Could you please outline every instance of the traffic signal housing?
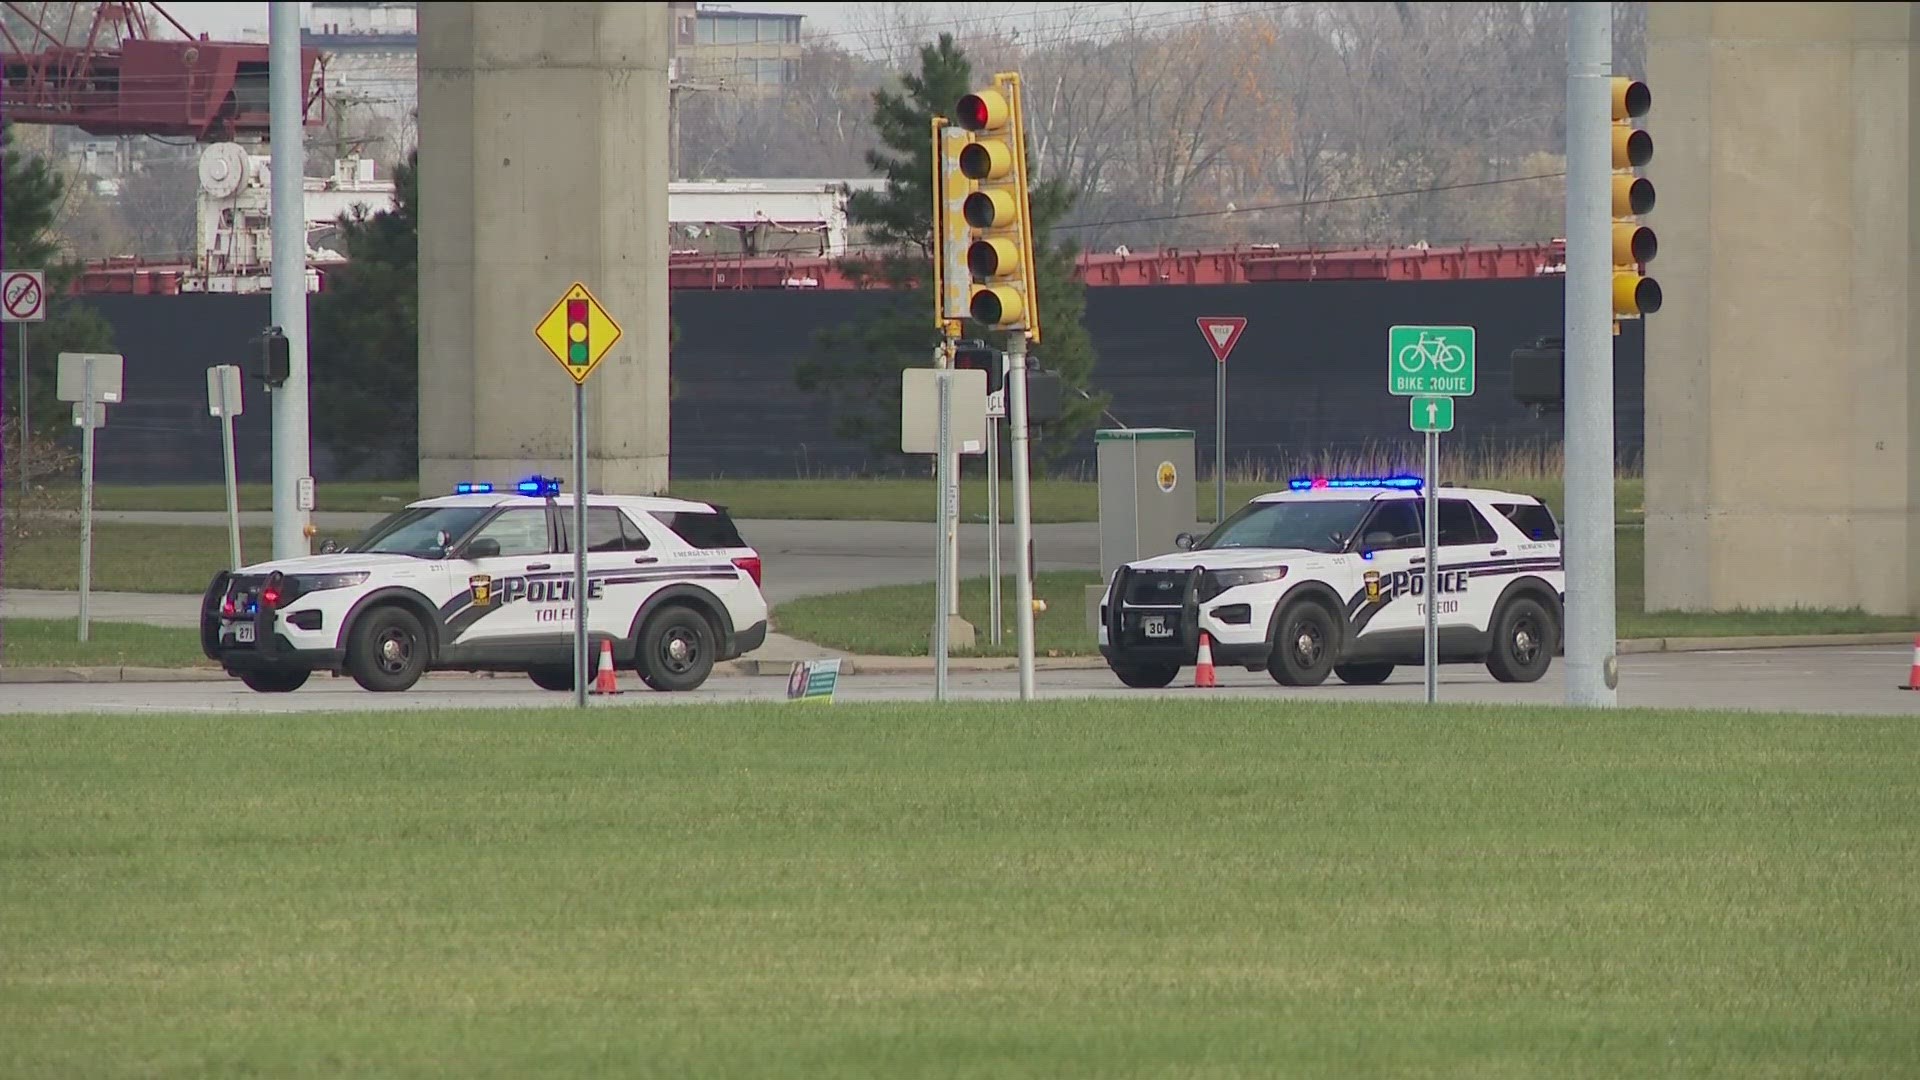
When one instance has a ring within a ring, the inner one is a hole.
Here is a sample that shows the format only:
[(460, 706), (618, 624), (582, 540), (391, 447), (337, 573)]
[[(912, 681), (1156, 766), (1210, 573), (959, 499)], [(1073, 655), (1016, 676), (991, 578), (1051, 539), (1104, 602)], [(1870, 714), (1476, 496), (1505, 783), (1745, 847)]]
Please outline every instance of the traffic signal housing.
[(1650, 109), (1651, 91), (1643, 81), (1618, 76), (1611, 78), (1611, 111), (1613, 120), (1611, 146), (1612, 311), (1616, 320), (1657, 312), (1662, 304), (1662, 292), (1657, 280), (1644, 274), (1645, 266), (1657, 256), (1658, 240), (1653, 230), (1636, 219), (1654, 209), (1656, 198), (1653, 183), (1633, 172), (1653, 159), (1653, 141), (1647, 130), (1635, 128), (1630, 121), (1645, 115)]
[(968, 317), (990, 329), (1023, 330), (1034, 343), (1041, 337), (1025, 150), (1025, 135), (1018, 74), (997, 74), (994, 85), (963, 96), (955, 106), (957, 126), (970, 136), (954, 151), (957, 171), (970, 188), (961, 201), (961, 214), (966, 228), (965, 269), (973, 284), (968, 297)]
[(1004, 387), (1005, 363), (1002, 352), (976, 340), (965, 340), (955, 343), (952, 365), (955, 369), (976, 369), (985, 371), (987, 376), (987, 391), (989, 395), (999, 392)]
[(250, 373), (267, 386), (281, 386), (290, 378), (290, 342), (278, 326), (265, 328), (254, 340), (250, 368)]
[(1539, 413), (1560, 411), (1564, 406), (1564, 337), (1555, 335), (1539, 337), (1511, 353), (1511, 390), (1516, 401)]

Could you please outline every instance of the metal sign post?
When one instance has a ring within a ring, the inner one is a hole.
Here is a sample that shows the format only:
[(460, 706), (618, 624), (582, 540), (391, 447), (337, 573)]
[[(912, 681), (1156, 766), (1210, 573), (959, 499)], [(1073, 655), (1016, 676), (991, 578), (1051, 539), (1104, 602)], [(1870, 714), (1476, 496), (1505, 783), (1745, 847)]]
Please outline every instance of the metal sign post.
[(74, 424), (82, 428), (82, 493), (80, 586), (78, 606), (78, 640), (84, 643), (89, 640), (89, 613), (92, 541), (92, 494), (94, 471), (94, 431), (106, 421), (106, 405), (120, 403), (123, 359), (120, 354), (59, 353), (56, 394), (61, 400), (74, 402)]
[(938, 494), (938, 525), (940, 541), (937, 545), (936, 611), (932, 634), (935, 674), (935, 701), (945, 701), (947, 694), (949, 640), (948, 636), (952, 599), (951, 570), (952, 556), (948, 541), (953, 525), (953, 501), (949, 493), (953, 478), (951, 427), (952, 369), (942, 368), (937, 371), (936, 487)]
[(1467, 326), (1392, 326), (1389, 331), (1389, 388), (1392, 395), (1409, 397), (1409, 428), (1425, 434), (1425, 462), (1422, 485), (1424, 504), (1425, 564), (1422, 589), (1424, 608), (1425, 701), (1430, 704), (1437, 700), (1438, 561), (1437, 474), (1439, 433), (1453, 429), (1455, 396), (1472, 396), (1475, 385), (1475, 329)]
[(577, 708), (587, 708), (588, 616), (586, 529), (587, 480), (584, 384), (622, 335), (622, 330), (584, 284), (576, 281), (533, 329), (536, 337), (575, 382), (573, 406), (573, 446), (575, 462), (574, 527), (570, 545), (574, 562), (573, 602), (575, 627), (573, 656), (575, 703)]
[(208, 369), (209, 412), (221, 420), (230, 542), (230, 567), (236, 571), (243, 565), (237, 489), (237, 476), (234, 419), (243, 412), (241, 368), (234, 365), (220, 365)]
[(1214, 520), (1216, 525), (1225, 520), (1226, 390), (1226, 361), (1247, 325), (1248, 319), (1237, 316), (1200, 317), (1196, 320), (1216, 361), (1216, 514)]
[(990, 642), (998, 646), (1003, 640), (1003, 623), (1000, 542), (999, 466), (998, 433), (1000, 418), (992, 412), (990, 403), (987, 452), (988, 552)]

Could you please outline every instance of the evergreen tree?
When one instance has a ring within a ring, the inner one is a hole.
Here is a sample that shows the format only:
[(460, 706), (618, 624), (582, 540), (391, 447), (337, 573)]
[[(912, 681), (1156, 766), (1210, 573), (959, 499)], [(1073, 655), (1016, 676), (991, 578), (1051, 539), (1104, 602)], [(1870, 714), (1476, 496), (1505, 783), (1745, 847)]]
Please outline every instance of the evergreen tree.
[(338, 221), (349, 263), (329, 273), (326, 290), (311, 298), (310, 369), (313, 437), (337, 456), (340, 469), (350, 475), (410, 476), (417, 464), (418, 362), (418, 211), (417, 150), (394, 169), (395, 199), (393, 208), (368, 215), (360, 206)]
[[(802, 390), (822, 395), (832, 404), (838, 434), (860, 440), (887, 459), (898, 461), (901, 370), (932, 365), (940, 334), (934, 323), (931, 275), (933, 242), (931, 119), (949, 113), (958, 99), (977, 87), (969, 62), (950, 34), (942, 34), (936, 43), (922, 46), (920, 72), (902, 77), (900, 94), (882, 90), (874, 94), (874, 123), (883, 148), (868, 154), (868, 163), (888, 179), (883, 192), (856, 192), (848, 202), (849, 223), (864, 228), (885, 253), (848, 269), (858, 283), (892, 290), (886, 307), (850, 324), (817, 333), (813, 357), (796, 367), (796, 383)], [(1083, 324), (1084, 286), (1072, 276), (1078, 250), (1072, 245), (1051, 243), (1051, 229), (1073, 205), (1065, 185), (1051, 180), (1032, 185), (1030, 195), (1043, 342), (1033, 348), (1029, 364), (1060, 372), (1064, 391), (1061, 418), (1037, 434), (1036, 464), (1068, 448), (1088, 430), (1104, 404), (1104, 396), (1084, 397), (1095, 357)], [(967, 320), (962, 333), (1004, 347), (1006, 335)]]
[[(66, 181), (44, 158), (17, 145), (12, 123), (0, 125), (0, 260), (7, 269), (45, 270), (48, 296), (47, 317), (43, 322), (8, 325), (6, 385), (4, 392), (9, 420), (17, 422), (20, 410), (18, 364), (23, 342), (30, 367), (28, 374), (31, 425), (37, 442), (42, 437), (65, 439), (78, 430), (71, 427), (71, 405), (57, 400), (57, 357), (60, 352), (116, 352), (113, 328), (95, 309), (66, 293), (83, 267), (65, 256), (59, 236), (59, 216), (66, 199)], [(7, 446), (9, 459), (18, 445)]]

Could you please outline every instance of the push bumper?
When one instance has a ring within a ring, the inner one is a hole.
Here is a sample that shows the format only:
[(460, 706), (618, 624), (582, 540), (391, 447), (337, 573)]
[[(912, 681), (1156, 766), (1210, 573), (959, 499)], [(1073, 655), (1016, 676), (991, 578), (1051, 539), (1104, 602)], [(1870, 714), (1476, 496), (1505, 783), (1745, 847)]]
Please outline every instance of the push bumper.
[[(1099, 653), (1111, 666), (1130, 663), (1194, 665), (1197, 661), (1200, 635), (1203, 629), (1209, 633), (1209, 651), (1216, 666), (1255, 668), (1266, 666), (1273, 647), (1258, 631), (1248, 632), (1252, 626), (1266, 626), (1247, 605), (1221, 601), (1223, 608), (1241, 608), (1246, 622), (1225, 626), (1212, 626), (1203, 615), (1204, 603), (1199, 600), (1199, 573), (1188, 574), (1176, 604), (1136, 605), (1124, 603), (1130, 571), (1124, 567), (1117, 572), (1100, 607), (1101, 619)], [(1244, 635), (1248, 640), (1234, 641), (1229, 638)]]

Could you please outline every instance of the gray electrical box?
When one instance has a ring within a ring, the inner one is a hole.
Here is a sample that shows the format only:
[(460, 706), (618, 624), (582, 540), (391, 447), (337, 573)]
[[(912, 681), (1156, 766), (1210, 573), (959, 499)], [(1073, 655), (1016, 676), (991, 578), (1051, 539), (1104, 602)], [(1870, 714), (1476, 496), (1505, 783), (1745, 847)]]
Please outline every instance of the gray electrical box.
[(1090, 620), (1097, 620), (1098, 596), (1122, 563), (1177, 551), (1176, 536), (1196, 529), (1195, 432), (1186, 429), (1134, 428), (1129, 429), (1102, 429), (1095, 431), (1100, 547), (1101, 588), (1089, 591)]

